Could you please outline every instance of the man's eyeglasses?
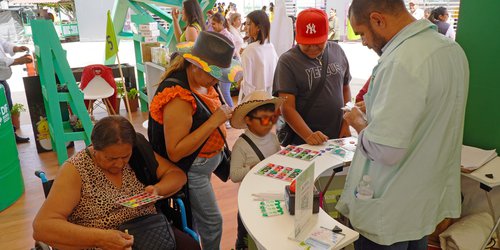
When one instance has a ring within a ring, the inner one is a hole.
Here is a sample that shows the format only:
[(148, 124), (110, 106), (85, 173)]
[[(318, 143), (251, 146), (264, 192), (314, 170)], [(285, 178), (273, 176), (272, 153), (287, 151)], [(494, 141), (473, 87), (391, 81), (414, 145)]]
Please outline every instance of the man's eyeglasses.
[(257, 117), (248, 115), (249, 118), (253, 119), (257, 119), (259, 120), (261, 125), (266, 126), (270, 124), (275, 124), (278, 118), (278, 116), (277, 115), (267, 116)]

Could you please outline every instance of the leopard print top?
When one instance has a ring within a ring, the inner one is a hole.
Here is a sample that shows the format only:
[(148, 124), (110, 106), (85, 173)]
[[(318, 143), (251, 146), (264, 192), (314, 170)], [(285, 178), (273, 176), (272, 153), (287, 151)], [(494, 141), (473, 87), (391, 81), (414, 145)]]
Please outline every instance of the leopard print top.
[(82, 180), (81, 195), (80, 201), (68, 218), (68, 222), (88, 227), (104, 229), (116, 229), (121, 224), (134, 218), (149, 214), (156, 214), (156, 210), (153, 203), (135, 208), (129, 208), (116, 203), (117, 200), (144, 192), (145, 185), (140, 182), (136, 177), (131, 167), (127, 164), (123, 170), (122, 181), (122, 186), (119, 188), (114, 185), (106, 177), (101, 169), (95, 165), (93, 160), (87, 152), (83, 150), (68, 160), (68, 162), (74, 165)]

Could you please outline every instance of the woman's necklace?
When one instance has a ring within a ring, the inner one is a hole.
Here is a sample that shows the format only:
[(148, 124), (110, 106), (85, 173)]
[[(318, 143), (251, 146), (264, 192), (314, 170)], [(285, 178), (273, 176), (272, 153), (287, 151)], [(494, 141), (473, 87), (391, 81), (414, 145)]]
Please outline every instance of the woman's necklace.
[(322, 58), (324, 53), (325, 52), (321, 53), (321, 55), (315, 58), (319, 63), (321, 67), (322, 65)]

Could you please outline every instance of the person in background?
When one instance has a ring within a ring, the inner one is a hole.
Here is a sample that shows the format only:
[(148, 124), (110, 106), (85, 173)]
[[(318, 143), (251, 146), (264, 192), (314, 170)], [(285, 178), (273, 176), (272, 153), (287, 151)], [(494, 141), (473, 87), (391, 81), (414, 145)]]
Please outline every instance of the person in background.
[(223, 13), (222, 5), (219, 1), (219, 3), (217, 3), (217, 12), (222, 13)]
[[(223, 35), (229, 39), (233, 44), (234, 45), (235, 44), (234, 40), (234, 36), (232, 34), (229, 30), (229, 24), (222, 14), (221, 13), (217, 13), (212, 16), (211, 20), (211, 24), (214, 31)], [(234, 58), (239, 59), (240, 56), (237, 50), (235, 48), (234, 54)]]
[(271, 94), (272, 92), (273, 77), (278, 59), (275, 49), (272, 43), (270, 43), (270, 23), (267, 15), (264, 11), (256, 10), (247, 15), (246, 25), (248, 29), (248, 34), (252, 41), (245, 49), (242, 54), (241, 59), (243, 70), (243, 78), (240, 87), (240, 94), (238, 102), (240, 104), (244, 97), (255, 91), (260, 90), (265, 91)]
[[(214, 31), (219, 33), (223, 35), (229, 39), (233, 44), (235, 44), (233, 36), (227, 29), (228, 23), (224, 17), (221, 13), (217, 13), (212, 16), (211, 23)], [(220, 81), (219, 84), (222, 95), (225, 102), (228, 106), (232, 108), (234, 106), (230, 91), (231, 87), (231, 82), (226, 82)], [(238, 51), (235, 46), (233, 57), (239, 60), (239, 55)], [(226, 128), (231, 128), (228, 120), (226, 123)]]
[[(134, 239), (132, 235), (117, 230), (118, 226), (132, 219), (146, 215), (158, 213), (153, 202), (136, 208), (130, 208), (116, 204), (117, 200), (144, 192), (168, 197), (179, 191), (186, 182), (186, 175), (176, 166), (157, 154), (153, 154), (158, 164), (156, 172), (158, 183), (147, 186), (139, 180), (129, 162), (132, 158), (139, 159), (145, 158), (136, 156), (141, 150), (133, 148), (139, 147), (151, 150), (149, 144), (145, 147), (139, 144), (148, 143), (143, 136), (138, 136), (130, 122), (122, 116), (108, 116), (98, 121), (94, 126), (91, 137), (92, 145), (79, 152), (64, 163), (54, 181), (48, 196), (40, 209), (33, 222), (33, 235), (35, 240), (43, 242), (59, 249), (77, 249), (97, 247), (101, 249), (128, 249), (132, 246)], [(173, 227), (176, 244), (178, 249), (200, 249), (198, 244), (194, 239)]]
[(430, 16), (433, 10), (433, 8), (426, 8), (424, 11), (424, 19), (427, 19), (431, 21), (431, 22), (434, 21), (430, 19)]
[(235, 13), (231, 15), (232, 16), (228, 19), (229, 21), (229, 30), (233, 36), (235, 49), (238, 53), (239, 57), (238, 56), (239, 60), (241, 57), (243, 42), (244, 44), (242, 33), (241, 35), (240, 29), (242, 24), (241, 21), (241, 16), (239, 13)]
[(415, 2), (411, 1), (409, 3), (409, 7), (411, 15), (417, 20), (423, 19), (424, 17), (424, 11), (416, 6)]
[[(232, 110), (227, 106), (222, 106), (221, 100), (214, 86), (220, 81), (225, 82), (237, 82), (241, 76), (241, 67), (233, 60), (234, 46), (226, 37), (219, 33), (202, 31), (197, 39), (192, 48), (184, 48), (187, 52), (174, 58), (162, 78), (150, 106), (150, 113), (148, 129), (148, 136), (155, 152), (175, 163), (188, 174), (188, 192), (195, 226), (200, 236), (203, 249), (219, 249), (222, 235), (222, 218), (210, 179), (213, 172), (219, 165), (222, 159), (222, 153), (226, 131), (224, 124), (231, 116)], [(179, 49), (191, 43), (178, 44)]]
[(233, 14), (237, 13), (237, 11), (236, 4), (234, 3), (230, 3), (227, 14), (225, 16), (226, 19), (229, 20)]
[(274, 18), (274, 3), (270, 2), (269, 7), (269, 18), (270, 22), (273, 22)]
[[(362, 37), (363, 45), (374, 50), (380, 58), (372, 73), (369, 91), (364, 97), (367, 112), (363, 114), (357, 106), (343, 116), (359, 134), (357, 148), (349, 170), (343, 193), (335, 208), (349, 219), (352, 226), (361, 235), (355, 243), (355, 250), (403, 249), (418, 250), (427, 250), (427, 237), (444, 218), (458, 218), (461, 212), (460, 177), (460, 159), (469, 77), (469, 66), (463, 49), (455, 42), (437, 33), (433, 24), (426, 20), (417, 20), (406, 10), (404, 0), (354, 0), (349, 10), (349, 16), (354, 32)], [(371, 179), (369, 190), (357, 188)]]
[(455, 40), (455, 31), (452, 25), (447, 22), (449, 18), (449, 14), (447, 9), (444, 7), (440, 7), (433, 9), (429, 18), (437, 27), (438, 32), (449, 38)]
[[(8, 85), (7, 80), (11, 77), (12, 73), (11, 66), (22, 65), (32, 62), (32, 58), (28, 53), (20, 57), (14, 59), (6, 55), (14, 56), (17, 52), (29, 52), (29, 48), (25, 46), (16, 46), (13, 44), (0, 38), (0, 83), (4, 88), (8, 106), (10, 111), (12, 109), (13, 103), (9, 83)], [(25, 143), (29, 142), (29, 137), (21, 137), (16, 134), (15, 133), (16, 143)], [(18, 128), (14, 127), (15, 132)]]
[(330, 9), (329, 26), (329, 40), (333, 40), (333, 41), (338, 43), (340, 36), (339, 27), (338, 18), (336, 15), (336, 10), (332, 8)]
[(368, 91), (369, 86), (370, 82), (370, 77), (365, 83), (358, 93), (355, 98), (355, 102), (357, 103), (365, 101), (364, 100), (364, 96)]
[[(245, 129), (245, 133), (237, 139), (232, 149), (230, 178), (235, 183), (240, 183), (248, 172), (257, 164), (261, 161), (257, 153), (249, 143), (248, 138), (258, 149), (263, 157), (268, 157), (278, 152), (281, 148), (276, 135), (271, 131), (277, 119), (276, 111), (284, 100), (280, 98), (274, 98), (268, 93), (264, 91), (255, 91), (249, 95), (235, 108), (231, 120), (231, 124), (234, 128), (241, 129)], [(238, 213), (237, 221), (238, 227), (237, 239), (235, 245), (236, 250), (248, 249), (247, 240), (248, 234), (244, 226)]]
[[(325, 12), (318, 9), (310, 8), (299, 13), (296, 23), (296, 40), (298, 45), (281, 55), (275, 72), (273, 90), (275, 95), (287, 100), (281, 108), (284, 119), (295, 133), (291, 144), (298, 145), (306, 143), (312, 145), (319, 145), (331, 139), (350, 136), (349, 127), (342, 118), (343, 112), (341, 108), (351, 100), (351, 96), (349, 83), (351, 79), (348, 61), (342, 48), (336, 43), (328, 40), (328, 18)], [(301, 113), (308, 101), (313, 86), (323, 84), (316, 100), (311, 102), (313, 106), (307, 116)], [(323, 58), (328, 53), (328, 61), (327, 72), (322, 72)], [(324, 83), (320, 83), (322, 74), (326, 74)]]
[(184, 30), (181, 30), (179, 22), (179, 10), (176, 8), (172, 8), (172, 14), (174, 30), (174, 34), (177, 42), (194, 42), (201, 31), (205, 30), (205, 28), (202, 11), (200, 6), (197, 0), (184, 0), (182, 3), (183, 6), (181, 16), (182, 14), (182, 19), (186, 24)]
[(213, 31), (213, 28), (211, 22), (212, 17), (214, 14), (215, 13), (211, 10), (207, 11), (207, 19), (205, 23), (206, 31)]

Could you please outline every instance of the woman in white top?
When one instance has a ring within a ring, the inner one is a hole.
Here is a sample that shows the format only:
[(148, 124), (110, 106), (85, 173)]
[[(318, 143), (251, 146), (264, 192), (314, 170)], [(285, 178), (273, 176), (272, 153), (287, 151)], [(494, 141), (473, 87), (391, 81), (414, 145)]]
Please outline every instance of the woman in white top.
[(241, 48), (242, 48), (244, 42), (243, 37), (240, 31), (241, 25), (241, 15), (238, 13), (233, 13), (228, 20), (229, 22), (229, 30), (233, 36), (233, 40), (235, 48), (235, 51), (239, 52), (238, 53), (238, 59), (240, 59)]
[(261, 90), (272, 94), (272, 89), (274, 74), (278, 59), (274, 46), (270, 42), (269, 33), (270, 35), (270, 23), (267, 14), (261, 10), (256, 10), (247, 15), (246, 25), (248, 30), (248, 36), (254, 41), (246, 47), (241, 56), (241, 62), (243, 69), (243, 78), (240, 87), (239, 103), (246, 96), (254, 91)]

